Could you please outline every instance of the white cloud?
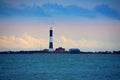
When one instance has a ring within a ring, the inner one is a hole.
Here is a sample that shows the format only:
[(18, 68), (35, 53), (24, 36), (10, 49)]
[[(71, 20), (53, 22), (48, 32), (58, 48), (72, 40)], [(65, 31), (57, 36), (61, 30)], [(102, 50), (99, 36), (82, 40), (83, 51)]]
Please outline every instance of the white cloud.
[(110, 6), (119, 11), (120, 11), (119, 5), (120, 1), (118, 0), (88, 0), (90, 1), (82, 0), (29, 0), (31, 1), (27, 0), (3, 0), (4, 2), (16, 7), (20, 6), (21, 5), (27, 5), (31, 6), (36, 5), (40, 5), (40, 6), (47, 3), (55, 3), (65, 5), (71, 5), (72, 4), (80, 6), (86, 8), (92, 8), (96, 6), (97, 5), (106, 4)]
[(15, 48), (20, 49), (38, 49), (42, 48), (42, 49), (46, 47), (48, 45), (48, 41), (44, 39), (40, 38), (36, 38), (28, 34), (23, 34), (22, 37), (12, 36), (1, 36), (0, 39), (0, 47), (2, 48), (13, 49), (17, 49)]
[(111, 50), (109, 51), (115, 50), (119, 50), (120, 48), (120, 44), (118, 43), (114, 43), (109, 41), (105, 41), (92, 39), (88, 39), (82, 38), (78, 40), (76, 40), (69, 38), (65, 36), (61, 36), (60, 38), (57, 38), (57, 41), (59, 40), (59, 42), (54, 42), (56, 43), (54, 44), (61, 45), (63, 47), (68, 48), (66, 49), (73, 48), (79, 48), (83, 51), (99, 51), (104, 50), (102, 51), (107, 50)]
[[(37, 38), (32, 36), (28, 34), (24, 34), (20, 37), (16, 36), (1, 36), (0, 39), (0, 46), (1, 50), (0, 48), (1, 51), (8, 50), (38, 50), (46, 48), (48, 48), (48, 43), (49, 41), (45, 39), (41, 38)], [(120, 44), (118, 43), (107, 42), (107, 41), (94, 40), (90, 39), (92, 40), (81, 38), (83, 39), (76, 40), (69, 38), (65, 36), (62, 36), (56, 39), (54, 39), (54, 48), (59, 47), (63, 47), (67, 49), (72, 48), (79, 48), (83, 51), (92, 51), (107, 50), (119, 50), (120, 48)], [(5, 50), (2, 50), (3, 49)]]

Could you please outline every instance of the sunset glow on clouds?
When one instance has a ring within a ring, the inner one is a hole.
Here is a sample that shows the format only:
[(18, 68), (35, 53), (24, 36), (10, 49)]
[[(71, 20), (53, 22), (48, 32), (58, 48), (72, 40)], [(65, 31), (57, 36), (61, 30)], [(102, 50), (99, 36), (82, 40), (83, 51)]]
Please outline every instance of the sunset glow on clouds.
[(39, 50), (43, 49), (48, 48), (49, 40), (49, 27), (52, 25), (54, 28), (54, 48), (59, 47), (64, 47), (67, 49), (76, 47), (79, 48), (84, 51), (99, 51), (104, 50), (102, 51), (108, 50), (112, 51), (113, 50), (119, 50), (120, 48), (120, 16), (119, 1), (117, 0), (89, 0), (91, 1), (87, 2), (84, 0), (68, 0), (70, 1), (64, 0), (31, 0), (31, 2), (28, 0), (1, 0), (0, 3), (0, 51), (13, 50)]
[[(37, 50), (45, 48), (47, 48), (48, 44), (48, 40), (39, 38), (33, 37), (28, 34), (24, 34), (20, 37), (14, 36), (1, 36), (0, 39), (0, 46), (3, 50), (4, 51), (5, 49), (12, 50), (16, 50), (14, 49), (19, 50), (25, 50), (23, 49), (29, 50), (29, 49), (33, 50)], [(97, 40), (88, 40), (84, 39), (76, 40), (71, 39), (64, 36), (62, 36), (57, 39), (53, 41), (55, 41), (54, 43), (54, 47), (62, 46), (64, 47), (71, 48), (71, 46), (77, 47), (81, 47), (83, 51), (84, 50), (90, 50), (88, 49), (93, 50), (97, 50), (97, 49), (101, 50), (107, 47), (112, 47), (107, 50), (115, 49), (113, 48), (116, 47), (120, 47), (120, 45), (119, 44), (115, 44), (108, 42), (101, 42)]]
[(47, 41), (44, 39), (36, 38), (31, 36), (27, 34), (23, 34), (21, 37), (13, 36), (1, 36), (0, 41), (0, 46), (4, 48), (6, 48), (10, 49), (8, 48), (15, 49), (13, 48), (18, 49), (28, 49), (26, 48), (31, 49), (36, 49), (41, 47), (42, 44), (42, 47), (46, 47), (48, 41)]

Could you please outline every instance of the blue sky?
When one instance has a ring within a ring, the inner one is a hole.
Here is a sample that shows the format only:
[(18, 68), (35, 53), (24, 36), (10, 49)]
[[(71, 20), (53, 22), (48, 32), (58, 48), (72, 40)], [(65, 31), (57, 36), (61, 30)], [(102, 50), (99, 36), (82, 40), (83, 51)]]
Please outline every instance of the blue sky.
[(120, 31), (120, 8), (119, 6), (120, 0), (88, 0), (90, 1), (82, 0), (0, 0), (0, 49), (1, 51), (8, 50), (37, 50), (41, 49), (48, 48), (49, 39), (48, 32), (50, 26), (53, 25), (54, 27), (54, 48), (61, 46), (66, 48), (67, 49), (74, 47), (77, 47), (84, 51), (100, 51), (111, 50), (109, 51), (115, 50), (119, 50), (120, 48), (120, 42), (119, 44), (120, 38), (119, 39)]
[[(45, 0), (31, 0), (31, 2), (28, 0), (22, 0), (24, 1), (20, 0), (20, 1), (13, 0), (7, 1), (9, 0), (2, 0), (1, 3), (0, 7), (1, 13), (0, 11), (1, 16), (26, 16), (43, 17), (60, 16), (60, 15), (67, 16), (65, 15), (72, 16), (78, 16), (92, 18), (99, 16), (99, 15), (104, 16), (110, 18), (120, 19), (120, 13), (119, 13), (120, 11), (118, 9), (120, 8), (117, 8), (119, 4), (118, 4), (120, 1), (116, 0), (112, 1), (114, 0), (104, 0), (106, 1), (102, 0), (100, 1), (96, 0), (92, 0), (85, 2), (87, 1), (81, 0), (67, 0), (69, 1), (65, 0), (60, 1), (58, 0), (47, 0), (49, 1)], [(90, 5), (95, 5), (91, 8), (89, 8)], [(81, 3), (85, 5), (86, 6), (82, 6), (80, 5)], [(68, 2), (69, 4), (66, 3)]]

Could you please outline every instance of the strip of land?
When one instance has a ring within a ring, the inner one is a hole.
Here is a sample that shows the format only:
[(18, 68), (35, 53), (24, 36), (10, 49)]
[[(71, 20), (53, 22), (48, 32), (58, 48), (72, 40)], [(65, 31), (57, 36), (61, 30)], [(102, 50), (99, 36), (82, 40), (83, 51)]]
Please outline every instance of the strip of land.
[(1, 54), (120, 54), (120, 51), (111, 51), (113, 52), (109, 51), (105, 51), (91, 52), (82, 52), (84, 51), (76, 52), (71, 52), (67, 51), (63, 52), (57, 52), (53, 51), (55, 52), (51, 52), (39, 51), (3, 51), (1, 52), (0, 53)]

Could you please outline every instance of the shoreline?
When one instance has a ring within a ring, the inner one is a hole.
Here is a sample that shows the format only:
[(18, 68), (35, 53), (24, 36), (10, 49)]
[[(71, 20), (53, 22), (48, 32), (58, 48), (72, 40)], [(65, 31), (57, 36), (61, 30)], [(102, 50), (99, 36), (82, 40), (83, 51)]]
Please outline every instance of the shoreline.
[(47, 52), (33, 51), (24, 51), (12, 52), (13, 51), (9, 52), (5, 51), (6, 52), (0, 52), (0, 54), (120, 54), (120, 51), (106, 52), (108, 51), (104, 52), (81, 52), (77, 53), (63, 52)]

